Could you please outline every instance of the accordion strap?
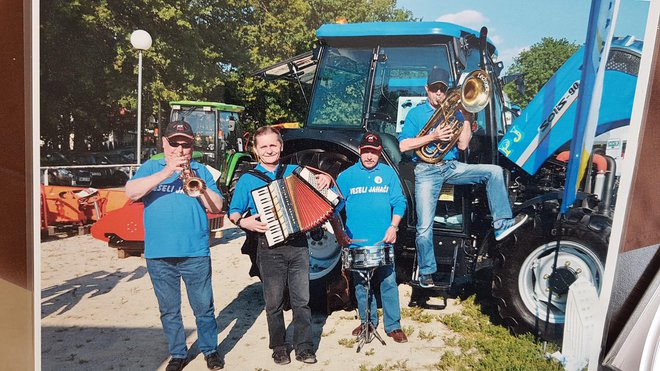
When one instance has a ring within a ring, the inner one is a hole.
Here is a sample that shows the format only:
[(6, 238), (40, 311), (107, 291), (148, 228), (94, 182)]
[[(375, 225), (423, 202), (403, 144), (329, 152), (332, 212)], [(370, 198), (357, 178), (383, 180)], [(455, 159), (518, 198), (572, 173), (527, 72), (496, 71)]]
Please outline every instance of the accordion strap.
[[(269, 178), (266, 174), (258, 170), (254, 169), (250, 169), (246, 172), (252, 175), (267, 183), (269, 183), (273, 181), (273, 180)], [(284, 173), (286, 169), (286, 165), (280, 162), (276, 171), (275, 178), (276, 179), (282, 179)]]

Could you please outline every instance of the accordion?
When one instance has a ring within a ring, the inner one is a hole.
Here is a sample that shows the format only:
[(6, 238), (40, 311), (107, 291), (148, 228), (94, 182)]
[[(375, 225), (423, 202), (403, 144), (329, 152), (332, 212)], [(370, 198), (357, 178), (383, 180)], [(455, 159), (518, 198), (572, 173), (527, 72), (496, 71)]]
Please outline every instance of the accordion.
[(316, 185), (314, 174), (307, 169), (298, 167), (292, 174), (282, 179), (275, 180), (265, 186), (255, 189), (251, 193), (261, 220), (267, 223), (268, 230), (265, 234), (269, 247), (284, 241), (290, 236), (297, 233), (306, 232), (320, 225), (332, 215), (334, 208), (339, 202), (339, 196), (333, 191), (329, 189), (319, 190)]

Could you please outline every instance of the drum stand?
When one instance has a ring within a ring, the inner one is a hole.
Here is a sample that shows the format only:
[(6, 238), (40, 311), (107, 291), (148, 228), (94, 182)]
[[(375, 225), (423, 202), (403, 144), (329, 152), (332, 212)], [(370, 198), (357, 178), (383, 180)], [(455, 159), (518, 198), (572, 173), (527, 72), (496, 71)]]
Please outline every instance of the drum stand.
[(382, 345), (386, 345), (385, 341), (380, 336), (374, 327), (372, 331), (372, 324), (370, 320), (370, 306), (372, 297), (371, 292), (371, 279), (375, 270), (377, 267), (365, 269), (356, 269), (357, 273), (367, 282), (367, 299), (365, 311), (365, 315), (366, 321), (360, 334), (357, 336), (358, 344), (356, 352), (360, 352), (364, 344), (369, 344), (375, 337), (380, 341)]

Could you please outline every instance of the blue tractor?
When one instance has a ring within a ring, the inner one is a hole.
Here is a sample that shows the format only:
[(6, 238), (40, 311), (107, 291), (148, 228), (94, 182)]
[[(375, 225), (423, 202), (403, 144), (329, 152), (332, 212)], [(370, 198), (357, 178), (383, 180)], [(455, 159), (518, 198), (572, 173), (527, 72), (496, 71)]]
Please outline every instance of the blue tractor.
[[(285, 78), (307, 87), (310, 93), (307, 118), (301, 128), (283, 130), (285, 162), (316, 167), (334, 176), (359, 160), (358, 144), (365, 131), (378, 132), (383, 140), (384, 152), (382, 160), (397, 171), (408, 202), (408, 211), (402, 223), (395, 248), (397, 280), (412, 287), (411, 305), (425, 306), (430, 297), (451, 297), (485, 287), (485, 296), (504, 324), (517, 333), (535, 332), (548, 339), (561, 339), (568, 286), (579, 277), (584, 277), (600, 288), (611, 226), (610, 210), (614, 184), (614, 173), (610, 167), (599, 197), (592, 191), (580, 192), (577, 205), (570, 212), (562, 228), (555, 227), (565, 179), (565, 164), (554, 158), (554, 153), (566, 144), (567, 138), (542, 146), (544, 153), (534, 156), (536, 170), (528, 172), (506, 156), (508, 148), (500, 143), (505, 135), (517, 136), (538, 128), (537, 116), (546, 118), (555, 105), (548, 89), (539, 107), (534, 103), (521, 112), (513, 112), (503, 92), (502, 63), (496, 61), (497, 51), (484, 29), (477, 31), (449, 23), (435, 22), (366, 23), (322, 25), (317, 31), (318, 49), (255, 73), (267, 79)], [(504, 168), (514, 213), (527, 213), (532, 220), (498, 244), (494, 237), (484, 186), (446, 186), (438, 200), (433, 231), (438, 270), (435, 288), (421, 288), (417, 281), (415, 237), (414, 164), (409, 153), (400, 153), (397, 138), (408, 110), (426, 99), (424, 87), (429, 72), (437, 66), (447, 69), (454, 87), (460, 85), (464, 76), (477, 69), (485, 70), (492, 82), (487, 107), (474, 115), (472, 144), (461, 155), (464, 162), (498, 164)], [(341, 273), (341, 252), (331, 227), (327, 225), (308, 234), (311, 257), (312, 304), (327, 311), (351, 308)], [(641, 42), (629, 38), (614, 40), (606, 82), (615, 79), (620, 85), (614, 90), (634, 89), (641, 50)], [(551, 252), (558, 239), (561, 245), (560, 267), (553, 273)], [(625, 125), (630, 116), (630, 108), (626, 116), (613, 122), (603, 122), (602, 128)], [(566, 91), (574, 81), (555, 82), (551, 90)], [(578, 73), (579, 65), (565, 68), (563, 74)], [(546, 290), (551, 286), (554, 294), (548, 303)], [(590, 176), (585, 183), (592, 184), (596, 176)], [(569, 120), (571, 112), (565, 112), (562, 119)], [(511, 127), (511, 117), (518, 117)], [(539, 110), (532, 116), (530, 109)]]

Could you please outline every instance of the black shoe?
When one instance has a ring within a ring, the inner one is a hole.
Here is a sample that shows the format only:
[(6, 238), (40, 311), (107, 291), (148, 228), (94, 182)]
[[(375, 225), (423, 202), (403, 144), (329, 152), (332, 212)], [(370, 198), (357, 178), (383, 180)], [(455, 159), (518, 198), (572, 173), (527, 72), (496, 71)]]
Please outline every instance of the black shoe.
[(310, 350), (304, 350), (299, 353), (296, 354), (296, 360), (309, 364), (313, 364), (317, 362), (317, 360), (315, 354)]
[(208, 369), (213, 370), (219, 370), (223, 368), (224, 367), (224, 363), (223, 361), (217, 352), (213, 352), (208, 355), (205, 356), (205, 358)]
[(166, 371), (181, 371), (185, 367), (187, 363), (187, 359), (183, 358), (171, 358), (166, 368)]
[(291, 361), (289, 354), (286, 347), (276, 347), (273, 352), (272, 357), (275, 363), (281, 365), (289, 364)]
[(434, 287), (435, 284), (432, 275), (426, 275), (420, 274), (419, 277), (419, 286), (423, 288), (429, 288)]

